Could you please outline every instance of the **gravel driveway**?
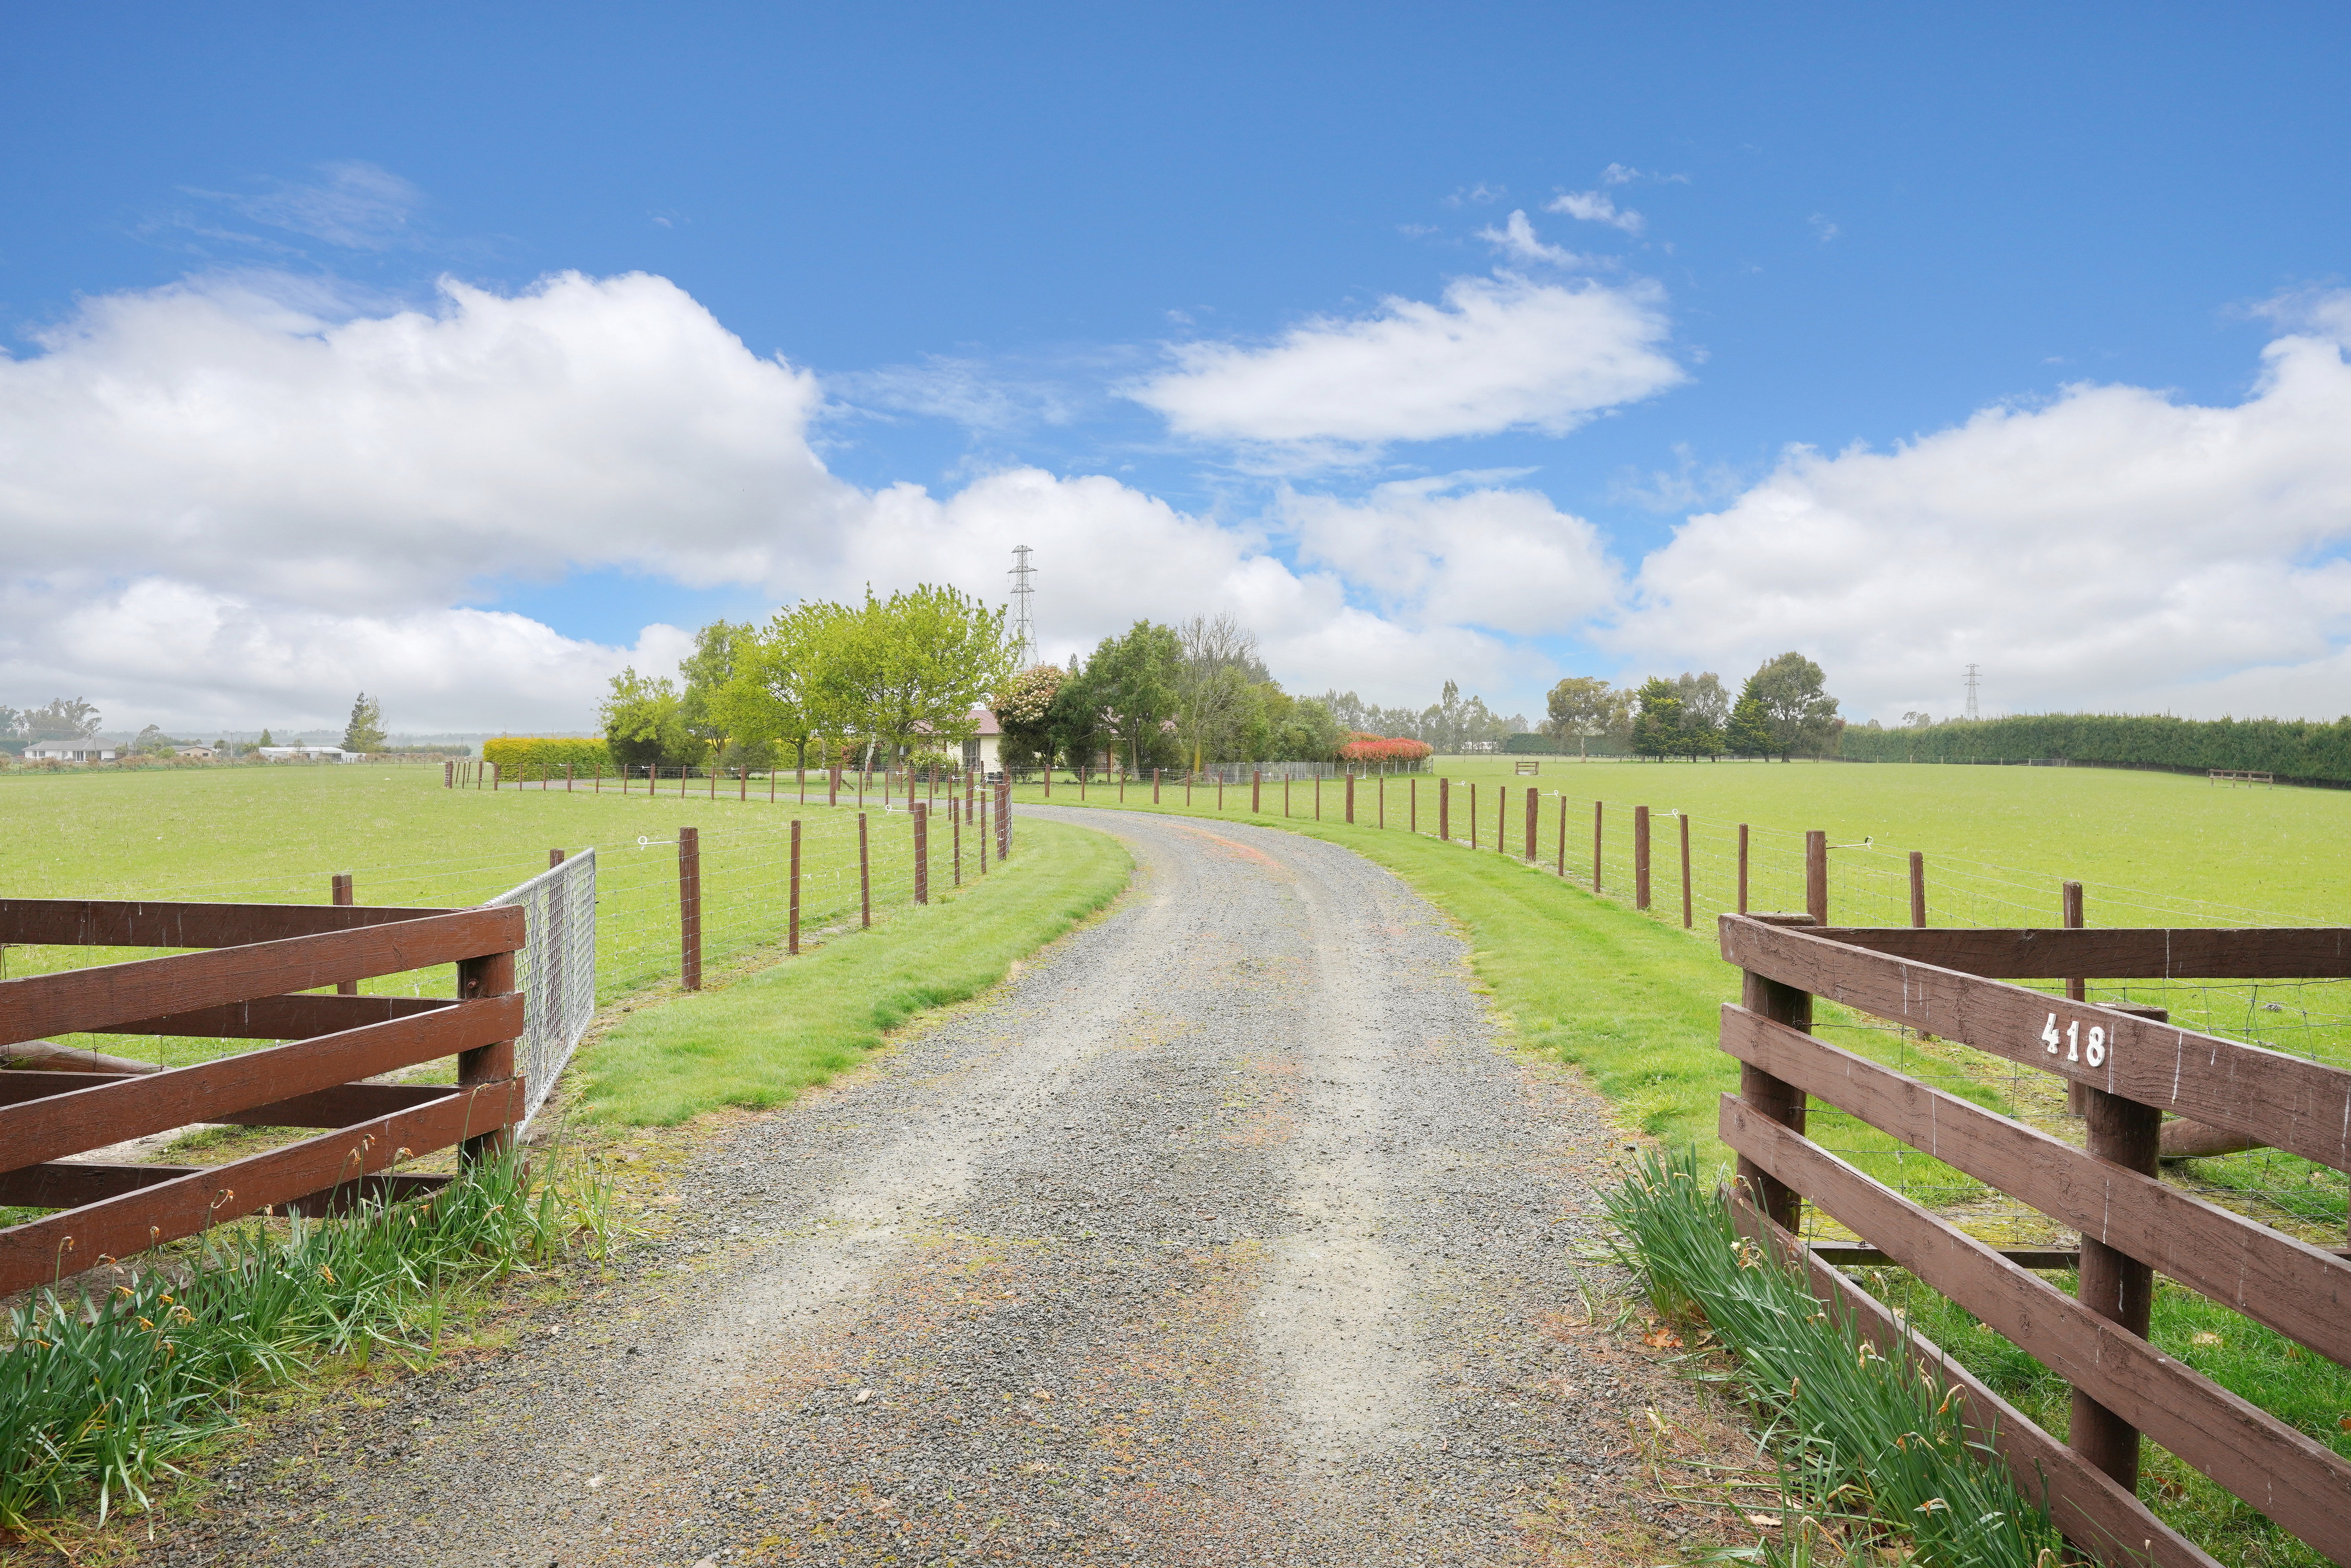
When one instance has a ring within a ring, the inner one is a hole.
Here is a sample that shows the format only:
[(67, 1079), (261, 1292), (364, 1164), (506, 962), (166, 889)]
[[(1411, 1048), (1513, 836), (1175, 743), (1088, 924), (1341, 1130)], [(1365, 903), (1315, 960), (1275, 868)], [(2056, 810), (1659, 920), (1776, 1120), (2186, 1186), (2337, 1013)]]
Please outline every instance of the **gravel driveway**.
[(1705, 1425), (1689, 1388), (1588, 1313), (1584, 1291), (1609, 1288), (1591, 1192), (1621, 1144), (1589, 1090), (1498, 1047), (1456, 934), (1394, 876), (1340, 848), (1270, 829), (1140, 815), (1035, 809), (1122, 837), (1140, 866), (1126, 901), (982, 1003), (924, 1030), (844, 1082), (704, 1145), (680, 1186), (682, 1222), (603, 1292), (543, 1312), (516, 1351), (415, 1378), (384, 1408), (340, 1407), (279, 1425), (253, 1458), (217, 1476), (213, 1518), (162, 1524), (142, 1560), (179, 1564), (726, 1564), (745, 1562), (1383, 1565), (1656, 1560), (1708, 1531), (1640, 1487), (1637, 1439), (1649, 1417)]

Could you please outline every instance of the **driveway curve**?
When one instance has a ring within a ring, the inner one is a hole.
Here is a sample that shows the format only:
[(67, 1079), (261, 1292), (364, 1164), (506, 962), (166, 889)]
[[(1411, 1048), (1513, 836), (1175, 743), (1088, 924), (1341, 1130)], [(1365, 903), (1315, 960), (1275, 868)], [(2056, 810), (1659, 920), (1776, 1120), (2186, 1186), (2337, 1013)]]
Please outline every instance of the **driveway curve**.
[(1139, 868), (1126, 898), (980, 1002), (924, 1027), (843, 1082), (706, 1145), (686, 1174), (672, 1239), (634, 1257), (618, 1288), (547, 1313), (513, 1353), (414, 1379), (388, 1406), (315, 1414), (222, 1478), (206, 1517), (160, 1528), (151, 1562), (483, 1565), (837, 1563), (1435, 1564), (1646, 1561), (1695, 1526), (1637, 1483), (1643, 1412), (1694, 1419), (1692, 1393), (1590, 1314), (1604, 1277), (1593, 1191), (1621, 1145), (1596, 1095), (1499, 1041), (1454, 929), (1395, 877), (1341, 847), (1268, 828), (1151, 815), (1031, 808), (1127, 842)]

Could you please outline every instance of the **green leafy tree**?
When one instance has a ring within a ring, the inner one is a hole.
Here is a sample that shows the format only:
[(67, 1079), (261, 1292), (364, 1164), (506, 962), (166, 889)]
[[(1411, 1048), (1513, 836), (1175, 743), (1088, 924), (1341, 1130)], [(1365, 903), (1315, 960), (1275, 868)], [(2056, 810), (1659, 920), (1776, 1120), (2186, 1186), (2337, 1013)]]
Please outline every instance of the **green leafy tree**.
[(1571, 677), (1561, 680), (1547, 696), (1548, 718), (1542, 729), (1562, 747), (1569, 736), (1578, 739), (1579, 758), (1587, 755), (1589, 739), (1610, 736), (1623, 737), (1630, 724), (1631, 694), (1613, 688), (1606, 681), (1596, 677)]
[(837, 703), (846, 727), (890, 756), (920, 743), (934, 747), (956, 746), (977, 733), (976, 710), (1009, 680), (1014, 652), (1005, 637), (1006, 609), (988, 607), (952, 588), (926, 584), (878, 600), (868, 588), (864, 603), (848, 612), (827, 665), (828, 703)]
[(783, 744), (794, 747), (798, 767), (807, 768), (809, 747), (821, 736), (841, 737), (851, 722), (842, 706), (843, 687), (834, 670), (845, 644), (851, 612), (830, 601), (806, 601), (776, 612), (766, 626), (744, 638), (730, 658), (727, 675), (706, 700), (711, 720), (747, 755)]
[(1769, 716), (1760, 697), (1753, 694), (1751, 678), (1732, 709), (1726, 729), (1726, 746), (1732, 755), (1743, 757), (1766, 758), (1773, 751), (1773, 737)]
[(695, 757), (699, 745), (683, 725), (680, 693), (667, 677), (642, 677), (632, 666), (611, 679), (610, 691), (598, 710), (614, 760), (628, 767), (680, 766)]
[(1070, 668), (1059, 685), (1048, 710), (1047, 730), (1065, 763), (1082, 776), (1091, 774), (1101, 756), (1106, 719), (1100, 705), (1100, 689), (1072, 654)]
[(1631, 744), (1637, 755), (1660, 758), (1681, 754), (1684, 743), (1685, 706), (1675, 683), (1663, 677), (1649, 677), (1635, 694), (1636, 713), (1632, 725)]
[(256, 747), (272, 747), (276, 744), (268, 728), (265, 727), (256, 743)]
[(1686, 672), (1673, 683), (1682, 704), (1680, 751), (1695, 760), (1698, 756), (1719, 757), (1724, 748), (1730, 701), (1717, 674), (1710, 672), (1694, 675)]
[(356, 698), (341, 744), (344, 751), (359, 753), (375, 753), (382, 751), (387, 744), (378, 702), (361, 692)]
[(1825, 693), (1825, 675), (1818, 664), (1792, 650), (1764, 663), (1744, 685), (1741, 699), (1751, 695), (1761, 704), (1771, 736), (1771, 751), (1785, 761), (1799, 753), (1819, 758), (1832, 749), (1844, 726), (1837, 715), (1838, 701)]
[(1181, 640), (1176, 629), (1140, 620), (1120, 637), (1102, 640), (1079, 677), (1100, 733), (1106, 736), (1131, 772), (1138, 772), (1173, 751), (1165, 728), (1178, 712)]
[(678, 724), (698, 746), (704, 760), (717, 760), (732, 735), (721, 695), (753, 658), (758, 639), (752, 625), (720, 620), (704, 626), (696, 633), (694, 650), (678, 664), (684, 685), (679, 699)]

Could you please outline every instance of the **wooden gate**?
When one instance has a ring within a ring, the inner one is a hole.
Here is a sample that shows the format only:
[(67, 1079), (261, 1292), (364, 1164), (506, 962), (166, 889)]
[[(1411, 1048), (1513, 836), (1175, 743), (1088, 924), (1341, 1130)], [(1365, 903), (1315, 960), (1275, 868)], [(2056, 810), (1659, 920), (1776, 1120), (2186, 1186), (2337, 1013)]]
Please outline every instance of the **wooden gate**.
[[(2102, 1007), (2011, 983), (2022, 978), (2209, 979), (2351, 977), (2351, 930), (1814, 928), (1810, 915), (1722, 916), (1721, 952), (1743, 972), (1741, 1004), (1724, 1009), (1720, 1046), (1742, 1063), (1740, 1093), (1722, 1099), (1720, 1135), (1739, 1155), (1740, 1225), (1803, 1261), (1816, 1293), (1840, 1308), (1888, 1355), (1901, 1344), (1967, 1392), (1970, 1421), (2078, 1548), (2107, 1563), (2210, 1564), (2209, 1555), (2160, 1522), (2135, 1496), (2142, 1433), (2337, 1563), (2351, 1564), (2351, 1468), (2328, 1448), (2158, 1351), (2146, 1341), (2155, 1270), (2339, 1363), (2351, 1364), (2351, 1262), (2168, 1186), (2157, 1177), (2158, 1130), (2164, 1113), (2351, 1171), (2351, 1072), (2172, 1025), (2149, 1010)], [(1802, 1204), (1812, 1201), (1883, 1255), (1997, 1330), (2074, 1387), (2070, 1445), (2059, 1443), (1927, 1342), (1904, 1333), (1893, 1313), (1795, 1236)], [(2078, 1300), (2030, 1270), (2068, 1260), (2002, 1251), (1974, 1239), (1805, 1137), (1807, 1096), (1845, 1112), (2080, 1233)], [(2070, 1080), (2089, 1128), (2085, 1150), (1813, 1037), (1814, 996)]]
[[(523, 1030), (524, 998), (514, 989), (514, 956), (525, 940), (521, 908), (434, 909), (0, 899), (0, 944), (195, 948), (199, 951), (0, 981), (0, 1057), (99, 1070), (0, 1071), (0, 1204), (60, 1210), (0, 1231), (0, 1296), (39, 1285), (271, 1206), (324, 1209), (365, 1190), (406, 1195), (448, 1178), (382, 1174), (403, 1159), (461, 1144), (470, 1157), (497, 1145), (524, 1112), (524, 1083), (514, 1075), (512, 1042)], [(68, 1157), (131, 1139), (203, 1122), (333, 1129), (323, 1134), (214, 1167), (90, 1163)], [(107, 1061), (42, 1047), (44, 1037), (66, 1032), (268, 1040), (289, 1042), (172, 1070), (106, 1071)], [(447, 963), (458, 966), (455, 1000), (304, 993)], [(358, 1081), (455, 1054), (458, 1085), (375, 1084)]]

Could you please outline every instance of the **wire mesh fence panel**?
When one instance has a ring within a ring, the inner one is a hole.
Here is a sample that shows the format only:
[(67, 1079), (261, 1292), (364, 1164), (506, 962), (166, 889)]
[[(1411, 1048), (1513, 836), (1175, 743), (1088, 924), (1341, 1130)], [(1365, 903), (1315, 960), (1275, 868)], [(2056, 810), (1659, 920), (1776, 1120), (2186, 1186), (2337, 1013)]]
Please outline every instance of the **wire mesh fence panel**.
[(516, 1068), (525, 1080), (526, 1127), (547, 1098), (594, 1015), (597, 998), (597, 852), (591, 849), (572, 856), (514, 888), (486, 901), (492, 905), (521, 906), (525, 914), (525, 946), (516, 956), (516, 986), (525, 998), (525, 1033), (516, 1041)]

